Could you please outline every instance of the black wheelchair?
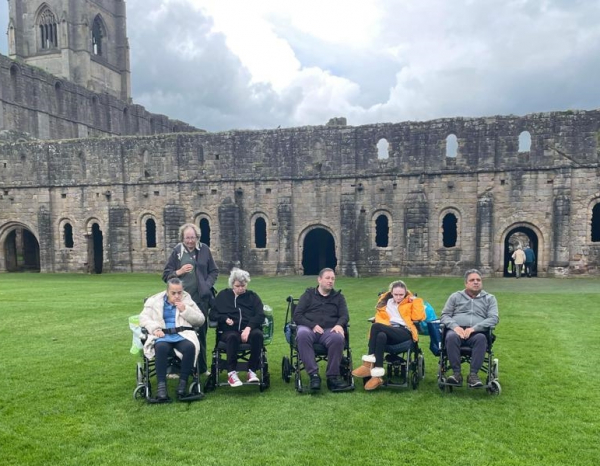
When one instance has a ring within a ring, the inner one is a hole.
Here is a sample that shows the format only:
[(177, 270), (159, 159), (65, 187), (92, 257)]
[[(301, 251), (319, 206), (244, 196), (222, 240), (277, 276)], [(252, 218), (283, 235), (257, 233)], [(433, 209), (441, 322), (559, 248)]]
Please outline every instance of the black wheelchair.
[[(147, 358), (143, 353), (143, 345), (147, 338), (147, 333), (145, 328), (139, 327), (139, 316), (137, 315), (129, 318), (130, 327), (134, 333), (134, 343), (131, 352), (140, 356), (140, 360), (136, 363), (136, 377), (137, 383), (133, 393), (134, 400), (144, 399), (149, 403), (160, 403), (169, 402), (172, 400), (159, 400), (153, 396), (152, 380), (156, 374), (155, 363), (154, 359)], [(204, 397), (201, 387), (199, 376), (199, 364), (198, 357), (191, 373), (191, 383), (190, 383), (187, 396), (179, 398), (179, 401), (188, 401), (188, 402), (200, 400)], [(181, 361), (173, 350), (168, 358), (167, 375), (167, 382), (172, 379), (178, 379)], [(162, 329), (164, 333), (174, 333), (174, 331), (193, 330), (199, 333), (199, 328), (185, 327), (180, 327), (176, 329)]]
[[(220, 341), (221, 333), (218, 329), (218, 323), (215, 321), (209, 321), (209, 327), (216, 329), (216, 341), (215, 346), (212, 352), (212, 360), (210, 374), (207, 379), (204, 388), (206, 392), (213, 391), (218, 387), (223, 386), (230, 386), (226, 379), (221, 379), (219, 374), (223, 373), (227, 374), (226, 355), (226, 343)], [(267, 358), (267, 346), (271, 343), (273, 334), (274, 325), (271, 307), (264, 305), (265, 317), (262, 328), (263, 336), (263, 344), (260, 355), (260, 366), (258, 376), (259, 382), (243, 382), (243, 385), (257, 385), (261, 393), (270, 386), (270, 376)], [(250, 344), (246, 343), (242, 343), (239, 348), (238, 355), (237, 371), (247, 371), (250, 358)]]
[[(296, 339), (297, 326), (292, 319), (295, 308), (299, 300), (288, 295), (284, 331), (286, 339), (290, 346), (290, 356), (284, 356), (282, 359), (282, 378), (284, 382), (289, 383), (294, 375), (295, 390), (299, 393), (308, 391), (302, 377), (305, 367), (299, 356)], [(344, 379), (347, 384), (346, 388), (337, 391), (349, 391), (354, 390), (355, 386), (352, 374), (352, 357), (349, 342), (349, 335), (348, 326), (344, 329), (345, 336), (344, 353), (340, 365), (340, 376)], [(314, 344), (316, 362), (327, 361), (327, 349), (324, 345), (318, 344)]]
[[(481, 370), (486, 373), (486, 380), (484, 385), (478, 388), (484, 388), (490, 395), (501, 395), (501, 386), (498, 379), (499, 375), (498, 371), (499, 367), (498, 359), (494, 357), (493, 349), (493, 345), (496, 338), (493, 332), (494, 328), (489, 328), (484, 332), (487, 342), (486, 352)], [(450, 393), (458, 385), (447, 382), (447, 373), (452, 371), (447, 353), (445, 340), (446, 334), (449, 330), (444, 325), (440, 325), (441, 339), (438, 372), (438, 387), (443, 392)], [(471, 360), (471, 348), (467, 346), (460, 346), (461, 364), (470, 364)]]

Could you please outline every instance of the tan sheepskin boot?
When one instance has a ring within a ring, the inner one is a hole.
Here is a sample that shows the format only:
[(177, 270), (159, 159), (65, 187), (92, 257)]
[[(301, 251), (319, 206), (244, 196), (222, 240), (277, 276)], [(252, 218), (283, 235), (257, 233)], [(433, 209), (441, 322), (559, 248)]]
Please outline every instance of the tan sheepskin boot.
[(352, 373), (353, 376), (363, 378), (371, 376), (371, 369), (373, 368), (375, 361), (375, 355), (365, 355), (361, 357), (363, 362), (362, 365), (355, 369)]
[(385, 373), (384, 367), (374, 367), (370, 372), (371, 377), (368, 381), (364, 386), (364, 390), (374, 390), (379, 387), (384, 383), (383, 377)]

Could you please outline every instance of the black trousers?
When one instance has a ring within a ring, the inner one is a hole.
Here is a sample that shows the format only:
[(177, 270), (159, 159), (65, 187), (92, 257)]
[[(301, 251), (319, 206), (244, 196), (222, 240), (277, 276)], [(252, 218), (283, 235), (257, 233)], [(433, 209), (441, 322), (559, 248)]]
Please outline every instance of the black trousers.
[(368, 345), (369, 349), (369, 354), (375, 354), (376, 361), (375, 363), (375, 367), (383, 367), (383, 359), (385, 347), (387, 345), (399, 344), (412, 339), (411, 331), (403, 327), (394, 327), (378, 323), (374, 323), (371, 327), (369, 341)]
[(158, 382), (166, 382), (166, 377), (168, 357), (172, 349), (177, 349), (182, 355), (180, 375), (180, 380), (187, 380), (192, 370), (195, 356), (195, 345), (190, 341), (185, 339), (174, 343), (163, 341), (157, 342), (155, 345), (155, 365)]
[[(226, 342), (227, 370), (228, 372), (235, 371), (237, 366), (238, 353), (241, 342), (241, 333), (237, 331), (225, 331), (221, 337), (221, 341)], [(248, 368), (254, 371), (258, 370), (260, 366), (260, 355), (263, 344), (263, 334), (262, 329), (251, 329), (248, 339), (251, 348), (251, 352), (248, 364)]]

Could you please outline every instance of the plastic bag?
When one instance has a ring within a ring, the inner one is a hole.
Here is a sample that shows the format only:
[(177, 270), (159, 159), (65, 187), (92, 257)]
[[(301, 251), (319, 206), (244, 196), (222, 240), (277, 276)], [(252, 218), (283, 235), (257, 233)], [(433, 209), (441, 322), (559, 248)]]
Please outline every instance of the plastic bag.
[(130, 350), (130, 354), (142, 356), (143, 351), (143, 344), (141, 340), (142, 330), (139, 324), (139, 315), (129, 317), (129, 327), (133, 334), (132, 339), (132, 344)]

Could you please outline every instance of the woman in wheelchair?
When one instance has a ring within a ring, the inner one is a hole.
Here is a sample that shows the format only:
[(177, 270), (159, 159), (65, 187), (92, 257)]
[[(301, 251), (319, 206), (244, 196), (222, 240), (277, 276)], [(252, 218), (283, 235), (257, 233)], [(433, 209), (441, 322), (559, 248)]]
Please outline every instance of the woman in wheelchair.
[(199, 353), (200, 345), (198, 338), (192, 326), (202, 326), (206, 319), (189, 294), (184, 291), (182, 281), (176, 277), (167, 281), (167, 290), (151, 297), (146, 300), (139, 321), (141, 327), (145, 328), (148, 333), (148, 337), (144, 345), (144, 352), (147, 358), (155, 357), (155, 362), (157, 381), (157, 400), (161, 402), (168, 401), (166, 378), (169, 354), (174, 350), (181, 355), (181, 366), (179, 384), (176, 392), (178, 399), (186, 398), (187, 381)]
[(263, 345), (263, 338), (262, 325), (265, 319), (262, 300), (255, 292), (248, 290), (247, 286), (250, 281), (250, 274), (246, 271), (234, 267), (231, 272), (228, 283), (230, 288), (224, 289), (217, 294), (214, 304), (210, 312), (210, 320), (218, 323), (217, 329), (220, 340), (226, 343), (226, 349), (228, 380), (229, 386), (238, 387), (243, 384), (238, 375), (237, 370), (238, 351), (241, 343), (250, 343), (251, 351), (248, 365), (247, 382), (260, 382), (256, 372), (260, 367), (260, 356)]
[(413, 321), (421, 321), (425, 319), (425, 310), (423, 300), (414, 296), (407, 288), (404, 282), (399, 280), (391, 283), (388, 291), (380, 295), (376, 307), (375, 321), (371, 327), (368, 345), (368, 354), (362, 356), (363, 364), (352, 372), (355, 377), (372, 377), (363, 387), (367, 390), (374, 390), (384, 383), (383, 377), (385, 373), (383, 362), (385, 346), (397, 344), (412, 340), (416, 342), (418, 338), (418, 333)]

